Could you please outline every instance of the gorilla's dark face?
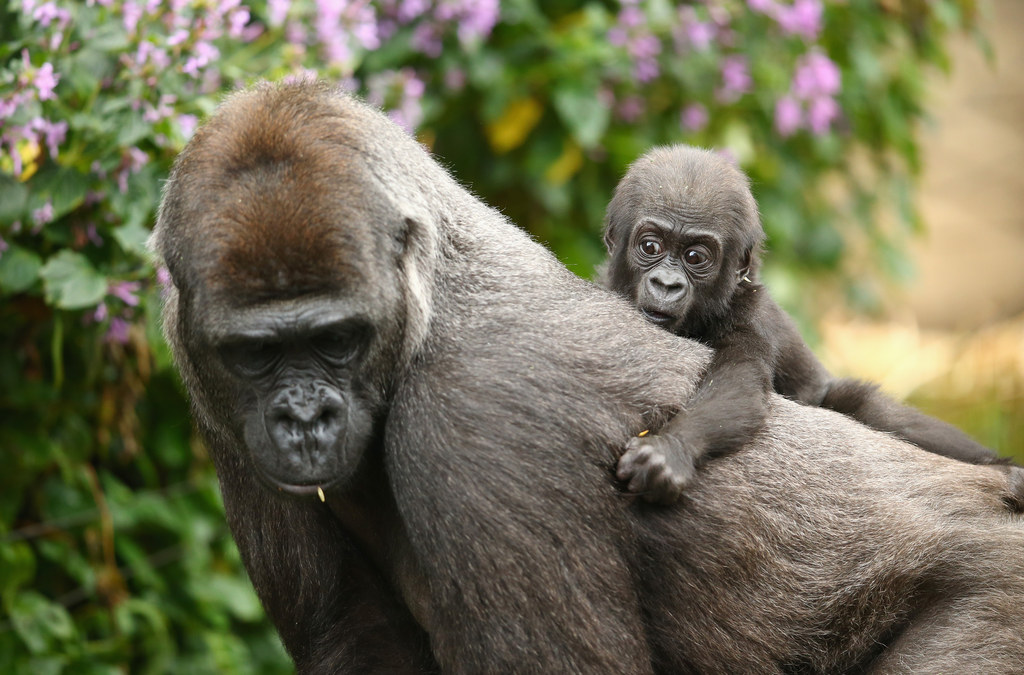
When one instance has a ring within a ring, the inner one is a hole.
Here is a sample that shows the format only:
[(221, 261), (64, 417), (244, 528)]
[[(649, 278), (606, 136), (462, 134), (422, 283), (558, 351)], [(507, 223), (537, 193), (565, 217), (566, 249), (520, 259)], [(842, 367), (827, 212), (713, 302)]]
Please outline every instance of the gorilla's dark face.
[(223, 324), (226, 330), (213, 332), (208, 338), (226, 386), (234, 391), (234, 417), (259, 475), (275, 486), (296, 493), (308, 493), (320, 486), (329, 487), (354, 473), (371, 436), (373, 402), (368, 398), (362, 371), (366, 353), (372, 348), (375, 332), (369, 318), (351, 310), (350, 305), (325, 298), (300, 298), (260, 312), (237, 315)]
[(757, 262), (757, 249), (763, 236), (754, 202), (743, 174), (726, 160), (708, 151), (678, 147), (655, 150), (634, 164), (619, 185), (608, 210), (605, 239), (609, 252), (608, 284), (635, 304), (648, 320), (678, 334), (690, 334), (697, 325), (717, 319), (727, 308), (740, 282), (754, 278)]
[(636, 223), (632, 229), (629, 242), (623, 247), (621, 255), (632, 279), (629, 285), (633, 291), (632, 300), (649, 321), (675, 331), (686, 319), (695, 302), (708, 293), (731, 293), (739, 276), (728, 272), (723, 276), (723, 242), (715, 232), (697, 227), (676, 226), (671, 220), (648, 217)]
[(184, 374), (200, 397), (207, 422), (245, 448), (257, 473), (272, 486), (300, 496), (346, 485), (356, 474), (375, 437), (374, 426), (381, 415), (406, 336), (409, 262), (404, 256), (412, 220), (401, 213), (381, 178), (367, 170), (363, 150), (346, 141), (329, 97), (318, 108), (308, 105), (294, 113), (308, 118), (306, 125), (293, 124), (294, 117), (264, 114), (256, 99), (232, 121), (214, 117), (181, 155), (162, 207), (160, 245), (174, 282), (169, 335)]

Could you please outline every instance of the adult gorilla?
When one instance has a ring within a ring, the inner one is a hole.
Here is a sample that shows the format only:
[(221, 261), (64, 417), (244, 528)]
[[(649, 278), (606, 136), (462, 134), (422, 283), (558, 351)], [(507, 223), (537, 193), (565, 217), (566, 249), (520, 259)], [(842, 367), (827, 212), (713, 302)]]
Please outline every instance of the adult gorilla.
[(618, 449), (640, 429), (655, 428), (685, 403), (708, 360), (708, 350), (644, 322), (626, 303), (570, 274), (545, 250), (455, 183), (416, 143), (376, 111), (319, 84), (258, 87), (230, 98), (181, 153), (167, 187), (153, 241), (174, 279), (165, 308), (165, 327), (221, 481), (228, 519), (257, 592), (301, 672), (822, 672), (880, 670), (1022, 672), (1024, 658), (1024, 524), (1001, 503), (1005, 474), (924, 453), (829, 412), (773, 398), (764, 431), (742, 450), (710, 465), (677, 508), (651, 509), (621, 494), (612, 477)]

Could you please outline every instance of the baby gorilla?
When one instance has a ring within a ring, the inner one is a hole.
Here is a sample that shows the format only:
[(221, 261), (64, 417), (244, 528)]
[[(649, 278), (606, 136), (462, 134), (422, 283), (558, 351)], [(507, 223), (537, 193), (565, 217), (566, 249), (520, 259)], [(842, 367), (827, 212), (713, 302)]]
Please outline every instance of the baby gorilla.
[[(678, 335), (699, 340), (715, 348), (716, 354), (695, 397), (658, 434), (632, 439), (618, 465), (618, 476), (628, 482), (629, 489), (656, 503), (672, 503), (679, 497), (701, 460), (742, 446), (759, 430), (766, 415), (769, 393), (774, 391), (802, 403), (837, 410), (879, 430), (888, 431), (931, 452), (979, 465), (1003, 461), (954, 427), (887, 398), (871, 383), (832, 377), (804, 343), (793, 322), (758, 281), (759, 252), (764, 236), (747, 177), (728, 161), (710, 151), (679, 145), (654, 149), (634, 163), (616, 189), (607, 211), (604, 239), (610, 256), (602, 273), (604, 284), (636, 305), (648, 320)], [(1024, 500), (1024, 472), (1014, 470), (1015, 495), (1006, 499), (1018, 509)]]

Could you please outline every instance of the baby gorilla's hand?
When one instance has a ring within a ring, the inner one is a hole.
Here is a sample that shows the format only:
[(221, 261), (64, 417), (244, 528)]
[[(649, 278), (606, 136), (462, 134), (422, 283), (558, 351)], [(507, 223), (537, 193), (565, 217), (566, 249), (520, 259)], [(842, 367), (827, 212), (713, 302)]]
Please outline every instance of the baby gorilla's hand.
[(695, 472), (694, 454), (688, 451), (682, 440), (668, 436), (647, 436), (632, 438), (626, 445), (626, 450), (619, 461), (617, 471), (618, 478), (628, 482), (628, 490), (641, 496), (649, 502), (665, 505), (673, 504), (678, 500), (684, 489), (693, 479)]

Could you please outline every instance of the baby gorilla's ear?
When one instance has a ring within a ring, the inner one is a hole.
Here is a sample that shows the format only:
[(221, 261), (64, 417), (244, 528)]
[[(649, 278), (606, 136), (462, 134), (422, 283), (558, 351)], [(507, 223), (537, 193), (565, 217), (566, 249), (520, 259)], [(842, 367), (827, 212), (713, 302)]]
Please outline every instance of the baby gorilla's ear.
[(752, 248), (747, 248), (741, 259), (739, 268), (737, 270), (737, 277), (739, 280), (752, 281), (749, 277), (753, 255)]
[(616, 234), (617, 228), (614, 227), (610, 214), (605, 217), (603, 233), (603, 241), (609, 256), (614, 253)]

